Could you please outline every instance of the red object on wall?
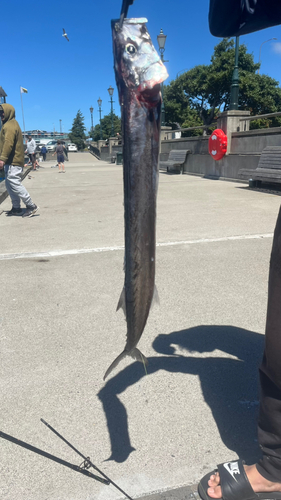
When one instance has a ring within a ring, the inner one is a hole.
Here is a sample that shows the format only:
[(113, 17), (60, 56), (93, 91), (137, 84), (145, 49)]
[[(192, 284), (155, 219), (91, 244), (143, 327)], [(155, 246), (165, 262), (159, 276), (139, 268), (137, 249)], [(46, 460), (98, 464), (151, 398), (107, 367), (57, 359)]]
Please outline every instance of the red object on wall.
[(227, 150), (227, 137), (224, 132), (220, 129), (216, 129), (212, 134), (209, 139), (209, 154), (211, 155), (214, 160), (220, 160), (225, 154)]

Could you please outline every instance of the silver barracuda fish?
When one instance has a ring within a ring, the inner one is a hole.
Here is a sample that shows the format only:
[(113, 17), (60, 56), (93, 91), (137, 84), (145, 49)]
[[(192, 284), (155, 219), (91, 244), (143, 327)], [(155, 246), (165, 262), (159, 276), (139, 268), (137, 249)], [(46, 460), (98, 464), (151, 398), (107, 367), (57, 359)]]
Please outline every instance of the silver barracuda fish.
[(145, 327), (149, 313), (155, 288), (156, 204), (158, 181), (158, 164), (161, 122), (161, 105), (162, 101), (160, 85), (169, 75), (154, 47), (146, 27), (147, 19), (140, 19), (125, 19), (121, 29), (118, 21), (112, 21), (114, 66), (122, 117), (124, 201), (125, 221), (125, 284), (118, 303), (117, 310), (122, 307), (127, 321), (127, 340), (124, 350), (113, 362), (105, 373), (104, 380), (121, 360), (128, 355), (147, 364), (145, 356), (136, 348)]

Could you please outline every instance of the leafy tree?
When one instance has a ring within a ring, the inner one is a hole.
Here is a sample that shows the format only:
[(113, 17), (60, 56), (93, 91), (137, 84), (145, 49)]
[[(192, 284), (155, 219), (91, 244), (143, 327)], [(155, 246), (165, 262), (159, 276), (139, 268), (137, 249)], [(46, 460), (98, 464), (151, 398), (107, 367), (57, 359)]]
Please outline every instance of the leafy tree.
[(78, 150), (79, 149), (83, 149), (84, 147), (85, 133), (86, 128), (84, 124), (84, 118), (80, 110), (78, 110), (77, 114), (73, 121), (72, 128), (69, 134), (70, 141), (77, 145)]
[[(101, 121), (102, 127), (102, 133), (103, 139), (107, 139), (112, 136), (111, 135), (112, 124), (111, 119), (111, 113), (108, 113), (110, 114), (104, 116)], [(117, 115), (113, 113), (113, 123), (114, 135), (118, 134), (116, 133), (121, 133), (121, 119)], [(90, 135), (94, 141), (96, 141), (100, 139), (100, 126), (98, 123), (94, 128), (93, 133), (91, 130)]]
[[(166, 122), (172, 124), (177, 122), (186, 127), (187, 122), (192, 127), (201, 124), (210, 125), (219, 112), (229, 108), (230, 100), (231, 83), (234, 66), (235, 56), (234, 40), (224, 39), (215, 47), (210, 65), (199, 65), (186, 72), (170, 83), (164, 90), (164, 99), (166, 114)], [(281, 109), (281, 90), (277, 81), (265, 75), (256, 74), (260, 64), (254, 63), (253, 55), (248, 53), (246, 47), (243, 43), (239, 49), (239, 109), (250, 110), (252, 114), (275, 112)]]

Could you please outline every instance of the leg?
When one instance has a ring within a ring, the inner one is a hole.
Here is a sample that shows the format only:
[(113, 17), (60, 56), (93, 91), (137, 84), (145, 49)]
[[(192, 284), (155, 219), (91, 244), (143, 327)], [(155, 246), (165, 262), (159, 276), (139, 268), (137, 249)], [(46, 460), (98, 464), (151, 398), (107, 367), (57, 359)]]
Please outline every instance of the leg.
[(12, 205), (14, 208), (19, 209), (20, 207), (20, 198), (16, 190), (13, 189), (13, 181), (11, 178), (11, 174), (10, 169), (12, 168), (8, 165), (5, 165), (4, 170), (5, 168), (5, 183), (7, 191), (11, 199)]
[[(262, 363), (260, 369), (260, 383), (261, 387), (259, 420), (258, 425), (258, 433), (259, 443), (263, 452), (263, 457), (258, 464), (244, 467), (248, 479), (255, 493), (268, 492), (281, 492), (281, 364), (280, 360), (281, 352), (281, 233), (281, 208), (276, 223), (271, 255), (269, 275), (267, 315), (265, 337), (265, 349)], [(207, 494), (212, 498), (222, 498), (222, 493), (219, 473), (209, 475)]]
[(64, 163), (61, 163), (62, 167), (62, 171), (65, 172)]
[(257, 466), (258, 471), (269, 480), (281, 482), (281, 364), (280, 360), (281, 352), (281, 249), (281, 209), (280, 209), (275, 229), (270, 264), (268, 295), (268, 303), (266, 327), (265, 348), (264, 356), (260, 369), (260, 382), (261, 386), (260, 409), (258, 428), (258, 434), (259, 440), (264, 456)]
[(6, 177), (6, 182), (7, 190), (12, 200), (12, 203), (15, 208), (20, 208), (20, 200), (22, 200), (26, 206), (30, 207), (34, 205), (30, 196), (25, 187), (22, 185), (21, 180), (22, 167), (14, 166), (8, 166)]
[(32, 160), (33, 170), (36, 170), (36, 155), (34, 152), (32, 155)]
[(59, 173), (61, 171), (60, 167), (61, 167), (60, 161), (59, 163), (58, 161), (58, 165)]

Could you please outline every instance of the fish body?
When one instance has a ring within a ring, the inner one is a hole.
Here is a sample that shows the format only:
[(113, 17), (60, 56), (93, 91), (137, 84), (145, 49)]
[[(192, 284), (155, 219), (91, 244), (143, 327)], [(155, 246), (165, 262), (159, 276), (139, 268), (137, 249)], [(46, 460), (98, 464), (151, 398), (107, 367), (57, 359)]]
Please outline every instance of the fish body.
[(136, 347), (144, 330), (149, 313), (155, 289), (156, 206), (158, 179), (158, 163), (161, 127), (161, 105), (162, 101), (160, 85), (168, 76), (167, 72), (154, 47), (146, 28), (147, 19), (125, 19), (120, 30), (118, 21), (112, 21), (113, 45), (116, 82), (118, 87), (122, 118), (124, 203), (125, 227), (125, 284), (117, 308), (123, 308), (127, 323), (127, 340), (124, 350), (110, 366), (105, 374), (104, 380), (114, 367), (127, 355), (146, 363), (146, 359)]

